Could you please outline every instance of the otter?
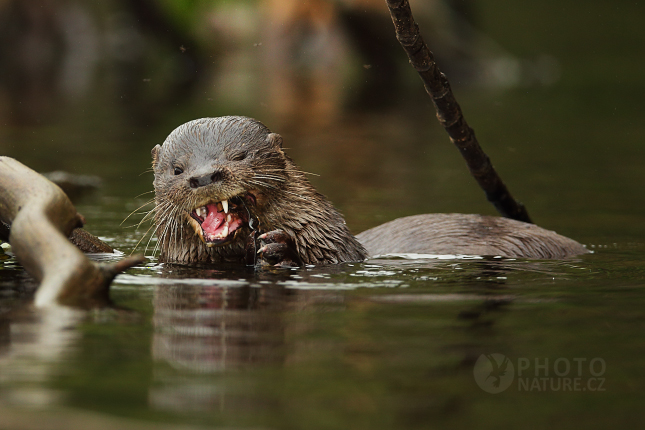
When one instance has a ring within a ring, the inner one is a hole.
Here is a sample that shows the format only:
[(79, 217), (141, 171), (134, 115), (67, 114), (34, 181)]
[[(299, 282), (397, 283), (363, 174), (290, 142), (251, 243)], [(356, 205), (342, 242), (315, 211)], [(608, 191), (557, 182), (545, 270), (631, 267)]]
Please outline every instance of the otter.
[(282, 138), (257, 121), (249, 118), (229, 116), (194, 120), (180, 126), (169, 135), (162, 145), (155, 146), (152, 151), (154, 176), (156, 231), (161, 250), (160, 257), (161, 261), (186, 263), (205, 262), (250, 262), (258, 254), (261, 263), (289, 265), (336, 263), (347, 261), (361, 261), (367, 257), (367, 252), (347, 228), (343, 217), (325, 197), (316, 190), (282, 149)]
[(319, 265), (362, 261), (371, 256), (389, 253), (465, 254), (548, 259), (563, 258), (588, 252), (583, 246), (572, 240), (534, 225), (499, 217), (456, 214), (429, 214), (397, 219), (354, 236), (349, 230), (343, 217), (330, 201), (313, 187), (304, 174), (283, 150), (281, 136), (272, 132), (259, 121), (247, 117), (227, 116), (194, 120), (177, 127), (161, 145), (156, 145), (152, 150), (155, 198), (154, 220), (160, 253), (160, 261), (179, 263), (218, 263), (229, 262), (281, 266)]

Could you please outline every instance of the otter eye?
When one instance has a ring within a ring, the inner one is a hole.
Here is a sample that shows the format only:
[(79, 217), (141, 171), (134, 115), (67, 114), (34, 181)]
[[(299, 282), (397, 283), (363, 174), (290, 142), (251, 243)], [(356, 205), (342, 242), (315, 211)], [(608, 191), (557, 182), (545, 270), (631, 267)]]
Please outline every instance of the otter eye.
[(248, 152), (245, 151), (241, 152), (234, 154), (231, 158), (232, 161), (241, 161), (245, 159), (247, 155), (247, 153)]
[(183, 173), (183, 169), (179, 167), (175, 167), (174, 169), (174, 173), (175, 175), (179, 175)]

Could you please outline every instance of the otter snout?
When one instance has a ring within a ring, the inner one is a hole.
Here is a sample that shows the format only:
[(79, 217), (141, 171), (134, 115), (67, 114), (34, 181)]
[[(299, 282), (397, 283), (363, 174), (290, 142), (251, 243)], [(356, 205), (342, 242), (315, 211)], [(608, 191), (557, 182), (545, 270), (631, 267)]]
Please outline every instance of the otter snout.
[(189, 179), (189, 183), (190, 187), (194, 189), (215, 183), (219, 182), (223, 179), (224, 175), (221, 170), (216, 170), (212, 172), (205, 175), (199, 176), (194, 176)]

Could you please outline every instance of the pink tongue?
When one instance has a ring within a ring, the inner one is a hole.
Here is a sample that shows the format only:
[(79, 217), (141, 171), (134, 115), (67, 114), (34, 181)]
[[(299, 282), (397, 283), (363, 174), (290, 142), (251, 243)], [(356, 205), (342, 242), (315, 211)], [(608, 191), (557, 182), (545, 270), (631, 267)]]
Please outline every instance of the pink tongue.
[(211, 235), (216, 235), (217, 231), (223, 224), (227, 215), (223, 212), (218, 212), (216, 204), (210, 204), (206, 206), (208, 210), (208, 214), (206, 218), (201, 225), (204, 231), (205, 232)]

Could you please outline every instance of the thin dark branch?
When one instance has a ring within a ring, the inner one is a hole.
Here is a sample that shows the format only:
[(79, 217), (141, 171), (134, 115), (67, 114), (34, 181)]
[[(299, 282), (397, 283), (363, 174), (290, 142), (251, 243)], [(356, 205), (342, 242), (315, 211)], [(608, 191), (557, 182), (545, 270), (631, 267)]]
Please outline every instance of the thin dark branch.
[(532, 222), (524, 206), (513, 198), (476, 139), (474, 132), (467, 124), (460, 107), (455, 98), (446, 77), (439, 69), (431, 52), (423, 40), (413, 16), (407, 0), (386, 0), (395, 28), (397, 38), (408, 56), (412, 65), (419, 74), (429, 95), (432, 99), (437, 112), (437, 118), (448, 134), (452, 142), (457, 146), (466, 162), (471, 173), (485, 193), (487, 198), (496, 208), (502, 216), (513, 219), (526, 222)]

